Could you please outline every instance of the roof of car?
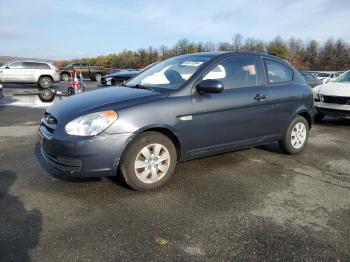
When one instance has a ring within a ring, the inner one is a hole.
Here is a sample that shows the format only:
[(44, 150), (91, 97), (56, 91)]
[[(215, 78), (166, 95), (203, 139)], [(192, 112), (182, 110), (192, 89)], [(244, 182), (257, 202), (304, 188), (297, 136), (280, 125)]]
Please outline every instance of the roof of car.
[(19, 62), (23, 62), (38, 63), (42, 63), (51, 64), (51, 62), (36, 60), (14, 60), (12, 61), (8, 61), (7, 63)]
[(271, 55), (266, 52), (258, 51), (211, 51), (209, 52), (202, 52), (186, 54), (182, 55), (184, 56), (204, 56), (215, 57), (224, 56), (232, 54), (252, 55), (262, 55), (264, 56), (276, 58), (276, 56)]

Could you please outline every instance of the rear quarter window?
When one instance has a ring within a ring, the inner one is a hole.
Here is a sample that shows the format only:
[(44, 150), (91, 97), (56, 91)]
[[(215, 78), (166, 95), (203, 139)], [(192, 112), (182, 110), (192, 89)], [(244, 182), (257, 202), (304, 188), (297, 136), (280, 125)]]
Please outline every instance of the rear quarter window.
[(292, 69), (285, 65), (275, 60), (269, 59), (264, 59), (266, 67), (267, 73), (267, 77), (268, 83), (272, 84), (275, 83), (280, 83), (285, 82), (292, 81), (293, 77), (293, 73)]
[(51, 69), (49, 65), (45, 63), (38, 63), (38, 68), (41, 69)]

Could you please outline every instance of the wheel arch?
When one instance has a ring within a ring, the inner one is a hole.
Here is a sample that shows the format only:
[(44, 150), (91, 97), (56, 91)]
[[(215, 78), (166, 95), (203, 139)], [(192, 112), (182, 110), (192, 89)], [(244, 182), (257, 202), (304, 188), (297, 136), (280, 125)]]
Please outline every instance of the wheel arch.
[(295, 117), (300, 116), (304, 117), (307, 121), (309, 126), (309, 129), (311, 129), (313, 122), (313, 116), (311, 111), (310, 113), (310, 110), (304, 107), (301, 107), (297, 109), (299, 110), (295, 110), (295, 112), (291, 117), (289, 120), (288, 125)]
[(303, 117), (307, 120), (309, 127), (310, 130), (311, 128), (313, 123), (312, 119), (312, 115), (311, 117), (310, 113), (305, 110), (300, 112), (296, 115), (299, 115)]
[(180, 160), (182, 155), (182, 146), (181, 141), (174, 131), (171, 128), (163, 126), (151, 126), (142, 129), (135, 133), (135, 136), (139, 134), (151, 131), (157, 132), (162, 134), (169, 138), (173, 143), (176, 149), (177, 155), (177, 159)]
[(38, 78), (38, 82), (39, 82), (41, 78), (45, 77), (49, 77), (52, 81), (54, 81), (53, 77), (51, 75), (47, 74), (42, 74), (44, 75), (40, 75)]

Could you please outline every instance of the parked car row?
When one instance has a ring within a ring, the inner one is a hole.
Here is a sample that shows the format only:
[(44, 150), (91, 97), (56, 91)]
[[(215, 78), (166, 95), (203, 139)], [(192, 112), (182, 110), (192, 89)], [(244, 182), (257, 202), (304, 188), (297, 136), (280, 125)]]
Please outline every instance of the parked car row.
[(128, 80), (132, 78), (140, 73), (140, 70), (134, 69), (129, 69), (125, 70), (119, 70), (112, 73), (106, 75), (101, 78), (101, 85), (104, 86), (112, 86), (119, 85)]
[(302, 71), (299, 73), (304, 74), (311, 75), (315, 77), (321, 81), (323, 83), (334, 81), (335, 79), (343, 73), (345, 72), (341, 71), (320, 71), (322, 72), (314, 71)]
[(312, 88), (318, 85), (322, 84), (322, 81), (320, 80), (314, 75), (310, 73), (301, 72), (302, 77), (305, 79), (306, 83), (312, 87)]
[(333, 116), (341, 117), (350, 119), (350, 71), (347, 71), (334, 80), (335, 81), (325, 83), (317, 86), (313, 89), (314, 92), (315, 106), (317, 114), (315, 116), (317, 120), (323, 119), (326, 115)]

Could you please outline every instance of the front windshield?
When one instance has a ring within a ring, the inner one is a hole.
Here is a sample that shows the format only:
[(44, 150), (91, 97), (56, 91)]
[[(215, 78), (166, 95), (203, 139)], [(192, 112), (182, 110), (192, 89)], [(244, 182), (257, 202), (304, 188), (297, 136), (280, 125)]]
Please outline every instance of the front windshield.
[(346, 72), (341, 75), (337, 78), (336, 77), (335, 82), (350, 82), (350, 71)]
[(204, 55), (185, 55), (187, 56), (174, 57), (161, 62), (144, 71), (134, 78), (125, 84), (125, 86), (134, 87), (139, 87), (148, 88), (146, 87), (169, 89), (175, 90), (179, 88), (184, 83), (206, 62), (210, 59), (210, 56)]
[(4, 68), (13, 62), (14, 61), (9, 61), (11, 62), (7, 62), (1, 65), (0, 68)]

